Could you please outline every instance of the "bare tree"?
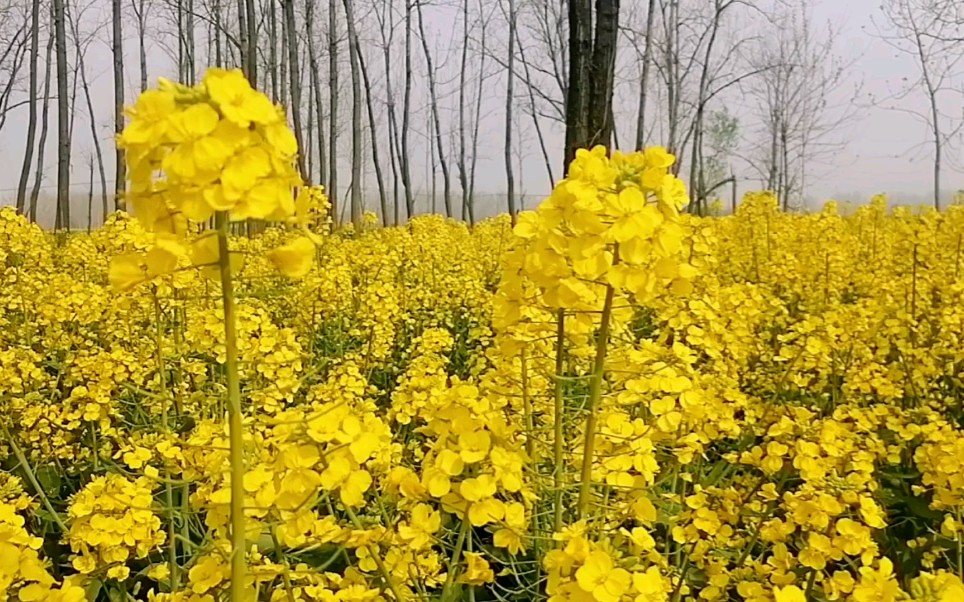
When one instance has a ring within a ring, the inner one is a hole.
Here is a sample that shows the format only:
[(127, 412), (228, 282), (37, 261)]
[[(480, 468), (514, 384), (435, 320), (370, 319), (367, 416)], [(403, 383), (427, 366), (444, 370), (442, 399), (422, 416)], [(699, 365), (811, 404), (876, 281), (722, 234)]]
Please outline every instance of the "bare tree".
[(338, 90), (338, 55), (337, 0), (330, 0), (328, 18), (329, 68), (329, 150), (328, 156), (329, 162), (328, 176), (329, 176), (327, 189), (331, 205), (331, 211), (334, 222), (338, 222), (338, 209), (339, 205), (337, 176), (338, 106), (339, 97)]
[[(112, 56), (114, 96), (114, 129), (115, 135), (120, 135), (124, 128), (124, 75), (122, 13), (121, 0), (112, 0)], [(114, 203), (115, 209), (120, 209), (122, 196), (125, 189), (126, 171), (124, 152), (120, 146), (115, 144), (115, 172)], [(141, 85), (146, 87), (146, 58), (143, 46), (143, 37), (141, 32), (140, 47), (143, 72)]]
[[(68, 11), (68, 19), (74, 44), (76, 68), (79, 72), (81, 84), (85, 99), (88, 114), (91, 133), (91, 137), (95, 152), (90, 161), (93, 166), (93, 157), (96, 158), (101, 187), (102, 212), (105, 217), (108, 212), (107, 189), (103, 155), (96, 127), (96, 117), (86, 73), (86, 64), (84, 58), (87, 48), (94, 39), (93, 35), (89, 36), (82, 40), (78, 23), (79, 17), (75, 20)], [(120, 184), (123, 186), (123, 179)]]
[(282, 18), (280, 45), (281, 46), (279, 72), (279, 102), (283, 104), (287, 103), (290, 97), (289, 92), (289, 78), (288, 73), (290, 66), (289, 54), (286, 50), (291, 34), (286, 20)]
[(709, 21), (704, 34), (705, 43), (699, 49), (703, 55), (701, 63), (695, 101), (695, 114), (689, 131), (691, 156), (689, 181), (694, 199), (693, 207), (700, 215), (705, 213), (705, 193), (707, 186), (703, 153), (706, 115), (709, 102), (719, 92), (743, 79), (744, 75), (730, 76), (728, 82), (722, 85), (716, 84), (731, 60), (738, 55), (736, 51), (746, 38), (745, 33), (739, 36), (735, 44), (725, 48), (718, 60), (714, 60), (722, 34), (721, 30), (727, 13), (744, 4), (744, 0), (712, 0)]
[(27, 103), (23, 101), (12, 102), (14, 92), (19, 86), (21, 70), (28, 52), (28, 40), (26, 24), (30, 18), (28, 14), (18, 15), (8, 8), (7, 14), (0, 12), (0, 18), (8, 19), (7, 23), (18, 26), (11, 31), (0, 31), (0, 73), (2, 84), (0, 88), (0, 131), (6, 124), (7, 118), (11, 112)]
[(567, 14), (567, 2), (556, 0), (528, 0), (519, 7), (517, 29), (517, 44), (526, 39), (528, 72), (515, 74), (525, 79), (527, 85), (538, 99), (538, 116), (563, 125), (566, 119), (566, 100), (568, 92), (569, 72), (568, 55), (569, 41), (566, 34)]
[(256, 19), (255, 0), (243, 0), (243, 10), (239, 9), (239, 14), (243, 14), (244, 18), (239, 20), (241, 25), (245, 32), (244, 39), (247, 43), (244, 54), (245, 73), (252, 86), (257, 87), (258, 83), (257, 63), (258, 43), (257, 23)]
[(785, 210), (803, 201), (806, 191), (806, 178), (823, 158), (833, 157), (841, 145), (841, 135), (855, 105), (852, 98), (834, 102), (848, 76), (848, 65), (835, 54), (836, 29), (829, 22), (824, 32), (814, 30), (810, 8), (806, 0), (798, 0), (796, 5), (789, 5), (768, 15), (769, 26), (749, 58), (756, 76), (749, 80), (745, 90), (746, 98), (755, 102), (754, 111), (760, 122), (760, 147), (749, 161), (768, 188), (776, 194)]
[(361, 193), (362, 179), (362, 106), (359, 59), (359, 52), (352, 0), (343, 0), (346, 15), (349, 43), (349, 51), (352, 87), (352, 154), (351, 171), (352, 175), (350, 204), (351, 220), (357, 230), (361, 226), (363, 214)]
[(268, 12), (269, 20), (269, 45), (268, 66), (271, 89), (271, 98), (276, 102), (282, 102), (279, 96), (278, 57), (278, 30), (277, 3), (273, 0), (269, 0), (269, 8)]
[(652, 64), (652, 58), (655, 12), (657, 0), (647, 0), (647, 7), (645, 29), (643, 36), (643, 49), (639, 58), (641, 65), (639, 83), (637, 117), (635, 140), (635, 148), (642, 149), (645, 145), (645, 119), (647, 106), (649, 77)]
[(512, 162), (512, 136), (513, 124), (512, 120), (513, 100), (515, 45), (517, 38), (516, 25), (516, 12), (514, 0), (508, 0), (508, 40), (506, 82), (506, 106), (504, 118), (505, 122), (505, 144), (504, 153), (506, 176), (506, 190), (508, 211), (513, 224), (515, 223), (517, 213), (515, 203), (514, 178)]
[(569, 79), (566, 108), (566, 144), (564, 160), (564, 169), (566, 174), (577, 149), (594, 146), (598, 144), (609, 146), (612, 139), (614, 121), (612, 107), (613, 87), (619, 16), (619, 0), (597, 0), (595, 14), (590, 0), (569, 0)]
[(403, 0), (405, 4), (405, 80), (403, 100), (401, 135), (401, 146), (398, 153), (401, 163), (402, 178), (406, 193), (406, 210), (408, 219), (413, 217), (415, 209), (412, 191), (409, 137), (411, 125), (412, 62), (412, 2), (418, 0)]
[(467, 136), (466, 131), (466, 89), (470, 35), (469, 18), (469, 0), (462, 0), (462, 45), (459, 74), (458, 121), (459, 153), (457, 163), (458, 174), (462, 199), (461, 217), (463, 221), (467, 220), (470, 212), (470, 206), (466, 157)]
[(305, 182), (313, 182), (315, 153), (315, 104), (315, 97), (314, 88), (311, 81), (311, 75), (309, 70), (309, 85), (307, 91), (307, 96), (308, 104), (306, 113), (307, 117), (306, 132), (307, 138), (305, 148), (300, 150), (305, 156), (307, 174)]
[(324, 114), (321, 90), (321, 76), (314, 35), (315, 29), (314, 24), (314, 12), (315, 0), (305, 0), (305, 14), (306, 36), (310, 71), (309, 76), (310, 84), (314, 92), (317, 129), (317, 158), (319, 166), (319, 182), (323, 184), (327, 182), (326, 149), (324, 131)]
[(18, 185), (16, 207), (19, 212), (23, 213), (26, 208), (26, 199), (27, 187), (35, 143), (38, 114), (38, 70), (40, 15), (41, 9), (40, 0), (32, 0), (30, 12), (30, 49), (28, 99), (28, 117), (24, 158)]
[[(679, 0), (660, 0), (660, 7), (664, 32), (665, 45), (663, 52), (662, 74), (667, 96), (667, 136), (666, 149), (673, 154), (677, 154), (678, 140), (680, 127), (681, 93), (683, 78), (680, 61), (680, 32), (681, 26)], [(677, 161), (676, 168), (680, 167)]]
[(469, 216), (470, 222), (474, 222), (476, 176), (479, 152), (479, 139), (482, 111), (482, 104), (485, 93), (485, 84), (487, 76), (486, 68), (487, 46), (488, 17), (484, 13), (485, 0), (479, 0), (480, 31), (479, 46), (480, 44), (479, 62), (473, 118), (472, 149), (469, 171), (469, 197), (470, 201)]
[(529, 111), (543, 158), (547, 173), (550, 188), (554, 185), (555, 177), (544, 134), (534, 90), (531, 66), (526, 54), (526, 49), (519, 34), (518, 26), (515, 28), (515, 40), (519, 53), (519, 59), (523, 66), (529, 103)]
[[(394, 10), (394, 0), (387, 0), (383, 2), (375, 2), (374, 13), (378, 21), (384, 69), (387, 100), (388, 119), (389, 155), (393, 181), (392, 187), (393, 201), (393, 223), (397, 226), (400, 222), (399, 183), (400, 177), (401, 145), (392, 80), (392, 65), (391, 60), (393, 40), (395, 31)], [(406, 200), (412, 195), (406, 182), (405, 182)]]
[(64, 0), (51, 0), (53, 4), (57, 84), (58, 128), (58, 157), (57, 198), (55, 228), (65, 228), (69, 230), (70, 174), (70, 151), (69, 116), (70, 112), (68, 92), (68, 60), (67, 53), (65, 5)]
[(435, 72), (424, 24), (422, 2), (416, 0), (416, 4), (420, 37), (427, 68), (428, 84), (431, 114), (433, 122), (432, 127), (434, 134), (438, 165), (442, 173), (444, 190), (443, 197), (447, 217), (453, 217), (453, 209), (451, 199), (451, 184), (449, 171), (443, 143)]
[(285, 24), (289, 33), (287, 43), (287, 52), (289, 59), (289, 69), (291, 100), (291, 113), (293, 128), (299, 151), (297, 160), (300, 174), (305, 181), (310, 181), (310, 176), (305, 167), (303, 136), (301, 117), (301, 77), (299, 67), (299, 58), (297, 44), (297, 30), (295, 18), (294, 5), (295, 0), (282, 0), (283, 4)]
[[(143, 0), (130, 0), (136, 18), (139, 56), (140, 91), (144, 92), (147, 88), (147, 78), (146, 26), (150, 4)], [(121, 44), (122, 40), (120, 29), (121, 10), (117, 5), (118, 0), (112, 0), (112, 19), (114, 23), (114, 36), (115, 70), (117, 61), (116, 55), (123, 52)], [(123, 92), (123, 73), (120, 74), (120, 87), (115, 74), (115, 88), (120, 88)], [(115, 111), (116, 109), (116, 91), (115, 93)], [(115, 113), (115, 127), (116, 125), (116, 111)]]
[(185, 41), (185, 67), (186, 83), (193, 85), (195, 84), (197, 68), (196, 51), (195, 13), (194, 0), (186, 0), (185, 15), (185, 31), (181, 33)]
[(927, 110), (923, 112), (904, 107), (899, 108), (918, 118), (926, 125), (930, 143), (933, 147), (933, 202), (935, 209), (940, 209), (942, 172), (945, 150), (964, 125), (964, 121), (948, 115), (945, 107), (948, 97), (953, 96), (960, 101), (961, 91), (952, 80), (964, 54), (962, 29), (964, 25), (958, 3), (945, 0), (886, 0), (881, 7), (889, 31), (881, 33), (881, 37), (900, 52), (913, 58), (918, 69), (918, 77), (908, 83), (904, 89), (895, 94), (895, 100), (903, 101), (919, 90), (926, 96)]
[[(359, 50), (357, 54), (360, 71), (363, 79), (370, 132), (372, 143), (372, 156), (378, 190), (383, 227), (389, 225), (389, 209), (383, 174), (380, 160), (378, 138), (376, 127), (377, 122), (375, 117), (374, 102), (372, 95), (372, 88), (364, 56)], [(358, 41), (356, 36), (356, 46)]]
[[(49, 113), (52, 60), (55, 35), (49, 35), (46, 48), (44, 61), (45, 71), (42, 108), (40, 121), (41, 129), (37, 149), (37, 158), (34, 182), (31, 189), (29, 215), (31, 221), (37, 222), (38, 200), (44, 172), (44, 160), (49, 124)], [(53, 25), (53, 12), (51, 6), (50, 21)]]
[[(94, 187), (94, 157), (88, 154), (88, 165), (89, 169), (88, 174), (88, 187), (87, 210), (87, 232), (90, 233), (92, 228), (92, 223)], [(106, 202), (104, 207), (106, 210)], [(106, 216), (106, 211), (104, 215)]]

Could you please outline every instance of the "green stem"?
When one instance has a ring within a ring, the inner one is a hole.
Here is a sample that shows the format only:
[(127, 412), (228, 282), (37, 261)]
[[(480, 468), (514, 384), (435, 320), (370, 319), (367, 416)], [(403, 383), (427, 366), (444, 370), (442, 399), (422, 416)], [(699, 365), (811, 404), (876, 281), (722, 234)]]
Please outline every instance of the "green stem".
[[(749, 541), (745, 546), (734, 566), (737, 569), (741, 568), (743, 564), (752, 551), (760, 536), (763, 526), (772, 516), (779, 504), (780, 499), (779, 497), (775, 500), (771, 501), (765, 513), (760, 519), (754, 527), (754, 530)], [(777, 487), (778, 496), (782, 494), (782, 489), (788, 475), (783, 474), (778, 482)], [(746, 498), (742, 505), (746, 505), (751, 499), (752, 495)]]
[[(155, 329), (156, 359), (162, 406), (162, 424), (166, 433), (170, 432), (168, 409), (168, 394), (163, 352), (162, 312), (155, 287), (152, 291), (152, 295), (155, 313)], [(176, 591), (179, 584), (179, 568), (177, 560), (177, 545), (174, 502), (173, 497), (173, 486), (169, 480), (165, 486), (165, 502), (168, 515), (168, 557), (171, 591)], [(170, 477), (169, 471), (165, 468), (165, 473)]]
[(443, 587), (442, 600), (446, 602), (451, 599), (450, 593), (461, 557), (461, 555), (470, 526), (467, 514), (467, 511), (463, 516), (458, 537), (453, 552), (452, 557), (449, 563), (449, 569), (447, 578)]
[(554, 515), (553, 527), (555, 532), (561, 532), (562, 526), (563, 499), (563, 482), (564, 416), (565, 411), (563, 393), (564, 348), (565, 326), (565, 310), (559, 310), (557, 318), (554, 401), (554, 434), (553, 451), (554, 457), (553, 484), (555, 492)]
[(817, 574), (817, 570), (810, 570), (807, 581), (805, 592), (805, 599), (811, 599), (812, 592), (814, 587)]
[(526, 433), (525, 447), (530, 463), (534, 470), (538, 463), (535, 452), (535, 441), (534, 424), (531, 403), (528, 392), (528, 381), (527, 364), (525, 351), (523, 351), (521, 357), (521, 373), (522, 395), (524, 418)]
[(282, 578), (285, 586), (287, 598), (289, 602), (295, 602), (292, 584), (290, 578), (290, 566), (281, 549), (279, 541), (277, 537), (276, 531), (272, 526), (271, 531), (271, 535), (276, 561), (283, 566), (282, 574)]
[(241, 402), (240, 392), (234, 291), (228, 246), (228, 221), (226, 212), (217, 212), (216, 220), (219, 254), (218, 258), (224, 316), (229, 425), (231, 488), (230, 517), (231, 521), (231, 579), (230, 602), (245, 602), (245, 577), (246, 573), (243, 480), (245, 469), (244, 465)]
[(92, 452), (93, 469), (95, 474), (99, 472), (99, 444), (97, 436), (97, 423), (91, 423), (92, 449), (93, 453)]
[[(377, 548), (373, 550), (371, 546), (365, 546), (370, 556), (374, 561), (386, 584), (397, 602), (401, 602), (407, 598), (401, 592), (384, 563)], [(361, 529), (362, 525), (358, 517), (350, 507), (345, 506), (345, 510), (356, 529)]]
[[(584, 436), (584, 444), (577, 511), (577, 520), (581, 520), (588, 511), (595, 437), (596, 422), (602, 387), (608, 343), (614, 292), (612, 285), (607, 285), (599, 332), (597, 341), (592, 378), (590, 384), (588, 403), (588, 416), (586, 420)], [(618, 260), (618, 249), (617, 255), (614, 259), (614, 266)]]
[(3, 436), (7, 440), (28, 480), (40, 498), (42, 503), (62, 532), (66, 534), (68, 530), (65, 524), (49, 500), (22, 450), (11, 435), (8, 429), (4, 425), (3, 430)]
[[(534, 419), (531, 400), (529, 396), (528, 367), (526, 353), (524, 349), (521, 355), (521, 372), (523, 405), (526, 436), (525, 448), (534, 478), (539, 479), (539, 463), (536, 453), (535, 443), (536, 439)], [(533, 513), (533, 525), (536, 533), (541, 533), (539, 513)], [(540, 541), (537, 537), (533, 543), (533, 551), (536, 558), (541, 558)], [(470, 598), (475, 599), (474, 588), (470, 587)], [(537, 582), (539, 574), (539, 567), (538, 562), (535, 569)], [(471, 537), (469, 549), (471, 552)]]
[[(470, 584), (468, 587), (468, 594), (469, 602), (475, 602), (476, 598), (475, 593), (475, 586)], [(473, 539), (470, 533), (466, 543), (466, 549), (469, 553), (473, 551)], [(538, 562), (536, 568), (536, 580), (538, 583)], [(538, 548), (536, 548), (535, 556), (539, 558)], [(523, 359), (524, 361), (524, 354)]]
[[(957, 557), (958, 563), (958, 577), (964, 582), (964, 540), (958, 531), (956, 534)], [(956, 517), (957, 527), (959, 530), (961, 524), (962, 514), (959, 507), (956, 512)]]
[(913, 248), (912, 282), (911, 299), (911, 316), (912, 324), (916, 317), (917, 295), (917, 291), (916, 287), (917, 281), (918, 253), (918, 246), (916, 243)]

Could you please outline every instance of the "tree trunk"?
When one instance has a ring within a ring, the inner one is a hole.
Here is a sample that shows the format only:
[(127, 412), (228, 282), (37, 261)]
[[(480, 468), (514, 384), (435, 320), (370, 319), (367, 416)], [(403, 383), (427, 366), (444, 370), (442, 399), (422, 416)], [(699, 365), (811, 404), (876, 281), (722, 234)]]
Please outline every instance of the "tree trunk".
[[(120, 135), (124, 128), (124, 74), (123, 51), (122, 13), (120, 0), (112, 0), (112, 43), (114, 98), (114, 129), (115, 135)], [(124, 151), (115, 143), (115, 173), (114, 206), (115, 210), (120, 210), (126, 177), (126, 167)], [(141, 50), (143, 53), (143, 37), (141, 37)], [(142, 74), (142, 80), (146, 80), (146, 73)], [(146, 81), (142, 81), (142, 85), (146, 86)], [(146, 56), (141, 58), (146, 62)], [(142, 68), (146, 71), (146, 65)]]
[[(667, 107), (668, 135), (667, 148), (668, 152), (675, 155), (677, 151), (677, 142), (679, 123), (680, 95), (679, 82), (679, 58), (678, 54), (679, 32), (679, 11), (678, 0), (671, 0), (669, 4), (669, 18), (664, 17), (667, 38), (666, 63), (664, 67), (667, 81)], [(679, 162), (674, 165), (674, 170), (678, 168)]]
[(17, 190), (16, 210), (20, 213), (24, 213), (26, 206), (26, 197), (30, 168), (32, 161), (36, 135), (38, 78), (39, 40), (39, 23), (41, 7), (39, 0), (32, 0), (31, 9), (30, 54), (30, 63), (28, 93), (28, 115), (25, 153)]
[(297, 158), (299, 171), (304, 181), (309, 181), (310, 177), (305, 168), (302, 124), (301, 119), (301, 98), (299, 60), (297, 48), (297, 30), (294, 12), (294, 0), (283, 0), (285, 22), (289, 33), (287, 50), (288, 54), (291, 97), (291, 112), (294, 132), (299, 151)]
[(591, 71), (591, 82), (589, 117), (589, 148), (600, 144), (611, 148), (614, 126), (612, 105), (614, 82), (615, 62), (617, 47), (619, 16), (619, 0), (596, 0), (596, 13), (594, 42)]
[(146, 43), (146, 13), (147, 7), (144, 0), (137, 0), (131, 4), (134, 6), (137, 22), (138, 43), (139, 57), (140, 90), (142, 94), (147, 88), (147, 66)]
[(185, 56), (186, 52), (185, 48), (186, 44), (186, 39), (184, 35), (184, 15), (183, 0), (175, 0), (175, 13), (177, 29), (178, 52), (177, 57), (177, 82), (185, 83), (186, 60)]
[(245, 20), (247, 28), (247, 39), (248, 45), (247, 54), (248, 70), (246, 74), (252, 86), (257, 88), (258, 84), (257, 57), (258, 44), (257, 27), (255, 5), (255, 0), (244, 0), (245, 16)]
[(461, 219), (467, 221), (469, 208), (468, 191), (468, 178), (466, 160), (466, 148), (467, 144), (465, 122), (466, 84), (469, 38), (469, 0), (462, 0), (462, 23), (463, 27), (462, 36), (462, 45), (459, 78), (459, 105), (458, 110), (459, 132), (459, 155), (457, 165), (462, 200)]
[(277, 50), (278, 42), (278, 35), (277, 2), (274, 0), (269, 0), (269, 71), (271, 87), (271, 98), (276, 103), (284, 102), (279, 98), (278, 73), (278, 54)]
[(515, 224), (517, 211), (516, 211), (514, 191), (514, 178), (512, 162), (512, 130), (513, 98), (515, 45), (516, 37), (516, 14), (514, 0), (508, 0), (508, 14), (509, 26), (507, 58), (507, 74), (505, 115), (504, 156), (506, 176), (506, 189), (508, 210), (512, 224)]
[[(399, 168), (400, 142), (392, 80), (391, 59), (391, 48), (394, 35), (394, 27), (393, 12), (394, 4), (393, 0), (381, 3), (382, 9), (374, 11), (379, 21), (379, 28), (382, 42), (388, 115), (388, 129), (390, 166), (392, 171), (393, 221), (394, 225), (399, 225), (400, 219), (399, 185), (400, 177)], [(390, 20), (386, 26), (386, 18)], [(386, 36), (386, 28), (389, 32)]]
[(315, 162), (315, 109), (316, 103), (314, 91), (314, 86), (312, 85), (310, 71), (309, 73), (309, 84), (307, 92), (308, 104), (306, 113), (307, 117), (307, 125), (306, 130), (307, 136), (305, 149), (298, 149), (306, 155), (306, 174), (305, 183), (307, 184), (313, 181)]
[(237, 0), (238, 24), (238, 33), (239, 45), (238, 47), (240, 67), (245, 75), (250, 80), (251, 78), (249, 53), (250, 47), (248, 37), (248, 30), (246, 22), (246, 0)]
[[(475, 223), (475, 195), (476, 173), (478, 154), (482, 103), (484, 95), (485, 71), (485, 61), (487, 53), (487, 32), (486, 23), (483, 19), (481, 23), (480, 42), (480, 59), (476, 99), (473, 118), (472, 155), (469, 171), (469, 223)], [(479, 10), (481, 16), (485, 0), (479, 0)]]
[(370, 133), (372, 144), (372, 156), (378, 190), (383, 226), (387, 227), (389, 223), (389, 212), (388, 203), (383, 174), (380, 161), (378, 138), (376, 129), (377, 125), (374, 108), (370, 79), (363, 54), (358, 47), (358, 41), (356, 36), (355, 42), (356, 52), (364, 86)]
[(645, 117), (647, 101), (647, 92), (650, 69), (652, 60), (653, 34), (653, 23), (655, 19), (655, 12), (656, 0), (648, 0), (646, 29), (640, 81), (635, 145), (636, 149), (643, 149), (645, 145)]
[(30, 197), (30, 221), (37, 223), (38, 200), (43, 178), (46, 142), (49, 128), (49, 114), (52, 59), (54, 40), (54, 36), (50, 35), (48, 39), (45, 55), (45, 72), (43, 98), (41, 117), (41, 130), (37, 150), (37, 159), (35, 175)]
[(222, 33), (221, 18), (221, 7), (220, 0), (213, 0), (214, 24), (214, 38), (215, 60), (215, 66), (220, 67), (224, 67), (224, 60), (222, 50), (222, 46), (221, 37)]
[(343, 0), (345, 9), (348, 33), (350, 66), (352, 86), (352, 156), (351, 171), (352, 175), (350, 204), (351, 220), (357, 231), (362, 225), (363, 210), (361, 194), (362, 178), (362, 148), (363, 144), (362, 127), (362, 106), (358, 43), (354, 20), (354, 14), (351, 0)]
[(431, 214), (437, 214), (437, 156), (434, 152), (434, 130), (431, 112), (426, 112), (426, 139), (428, 143), (425, 148), (426, 152), (425, 163), (425, 181), (430, 183), (430, 189), (429, 206)]
[(69, 121), (68, 74), (65, 11), (64, 0), (53, 0), (56, 58), (58, 122), (58, 166), (57, 189), (57, 215), (55, 223), (55, 229), (65, 228), (69, 231), (70, 153)]
[(427, 67), (431, 112), (434, 124), (438, 165), (441, 170), (443, 179), (445, 212), (447, 217), (453, 217), (453, 209), (451, 201), (451, 182), (443, 145), (436, 85), (435, 73), (425, 30), (421, 1), (416, 4), (417, 9), (419, 28), (422, 45)]
[(305, 15), (310, 73), (310, 84), (314, 90), (317, 131), (317, 157), (319, 177), (318, 182), (324, 185), (327, 181), (326, 148), (324, 132), (324, 113), (321, 89), (321, 77), (317, 52), (314, 40), (314, 10), (315, 0), (306, 0), (305, 7)]
[(596, 0), (596, 11), (595, 27), (593, 32), (593, 12), (589, 0), (570, 0), (569, 7), (569, 83), (566, 102), (566, 139), (565, 174), (578, 148), (590, 148), (597, 145), (611, 146), (614, 128), (612, 104), (619, 18), (619, 0)]
[(411, 165), (409, 151), (409, 133), (411, 125), (412, 58), (411, 48), (412, 28), (412, 8), (411, 3), (418, 0), (404, 0), (406, 4), (405, 21), (406, 34), (405, 39), (405, 86), (403, 100), (403, 109), (401, 135), (401, 148), (399, 154), (401, 162), (403, 183), (405, 187), (407, 216), (410, 220), (414, 215), (414, 199), (412, 191), (411, 172)]
[[(77, 114), (76, 106), (80, 79), (79, 74), (81, 61), (75, 59), (71, 75), (71, 91), (68, 103), (69, 108), (68, 145), (68, 155), (72, 160), (73, 143)], [(65, 28), (72, 21), (71, 12), (71, 6), (68, 0), (64, 0), (65, 22)], [(73, 209), (70, 202), (66, 204), (65, 227), (69, 232), (72, 217), (71, 213)], [(68, 199), (71, 199), (69, 192)]]
[(337, 224), (339, 219), (338, 209), (339, 205), (338, 196), (337, 168), (338, 110), (339, 99), (338, 86), (338, 46), (337, 23), (337, 0), (329, 0), (329, 21), (328, 25), (329, 45), (329, 139), (330, 150), (328, 154), (329, 164), (328, 174), (329, 178), (327, 187), (331, 208), (333, 224)]
[(529, 100), (531, 109), (531, 116), (547, 172), (550, 190), (554, 185), (555, 180), (548, 149), (545, 140), (545, 138), (536, 108), (536, 100), (533, 90), (532, 81), (529, 64), (526, 58), (525, 51), (517, 26), (515, 32), (516, 43), (519, 49), (520, 60), (524, 66)]
[[(93, 196), (94, 161), (93, 157), (88, 157), (89, 169), (87, 211), (87, 232), (90, 233), (92, 229), (92, 218)], [(106, 210), (106, 201), (103, 206)]]
[(281, 21), (280, 58), (279, 72), (279, 98), (278, 102), (287, 107), (290, 99), (289, 86), (289, 55), (287, 51), (290, 33), (288, 27), (287, 20), (283, 18)]
[(187, 0), (186, 26), (187, 32), (186, 51), (187, 65), (187, 83), (193, 86), (196, 82), (196, 47), (195, 26), (194, 17), (195, 13), (194, 0)]
[(724, 4), (719, 0), (715, 0), (715, 10), (710, 35), (706, 44), (701, 71), (697, 96), (696, 113), (693, 123), (693, 135), (691, 153), (690, 176), (689, 182), (696, 212), (700, 215), (705, 215), (705, 175), (703, 171), (703, 151), (702, 144), (706, 105), (708, 100), (710, 77), (710, 65), (723, 13), (731, 4)]
[(566, 124), (565, 147), (563, 173), (568, 174), (569, 167), (578, 149), (586, 147), (590, 142), (589, 125), (589, 113), (591, 77), (590, 60), (593, 54), (592, 41), (592, 9), (591, 0), (569, 0), (568, 10), (569, 22), (569, 79), (566, 100)]
[[(96, 127), (96, 116), (91, 98), (90, 91), (86, 76), (86, 67), (84, 59), (84, 53), (81, 48), (79, 38), (79, 31), (76, 21), (70, 18), (72, 33), (74, 38), (77, 66), (89, 116), (89, 122), (101, 186), (101, 195), (103, 215), (107, 215), (108, 207), (105, 170), (102, 150)], [(93, 157), (90, 164), (93, 165)]]

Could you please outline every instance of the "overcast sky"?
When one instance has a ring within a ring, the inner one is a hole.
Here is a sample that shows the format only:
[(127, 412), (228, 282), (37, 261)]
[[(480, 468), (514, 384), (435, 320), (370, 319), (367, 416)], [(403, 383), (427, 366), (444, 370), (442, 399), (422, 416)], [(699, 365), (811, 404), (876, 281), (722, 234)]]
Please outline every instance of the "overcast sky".
[[(876, 36), (875, 20), (880, 24), (879, 0), (814, 0), (816, 21), (824, 25), (829, 21), (840, 30), (836, 53), (852, 61), (850, 80), (836, 102), (851, 98), (854, 86), (862, 84), (862, 92), (853, 111), (853, 118), (840, 130), (841, 150), (824, 165), (816, 165), (809, 179), (809, 196), (813, 202), (833, 196), (845, 200), (862, 200), (877, 192), (889, 192), (895, 201), (924, 199), (931, 189), (931, 149), (926, 144), (926, 124), (906, 111), (894, 110), (890, 97), (899, 90), (904, 77), (915, 80), (917, 76), (913, 59), (899, 54)], [(86, 56), (99, 132), (104, 142), (105, 153), (110, 153), (112, 88), (110, 56), (105, 29), (90, 46)], [(0, 194), (0, 202), (12, 203), (23, 150), (26, 108), (14, 114), (0, 135)], [(484, 151), (479, 164), (479, 191), (496, 195), (504, 189), (504, 169), (502, 155), (502, 115), (494, 111), (482, 129)], [(529, 132), (522, 135), (523, 155), (521, 174), (516, 176), (530, 206), (547, 190), (547, 178), (535, 137)], [(88, 175), (87, 159), (91, 151), (89, 128), (84, 116), (79, 114), (75, 128), (78, 141), (73, 154), (73, 192), (86, 200)], [(136, 48), (132, 21), (127, 20), (127, 66), (128, 99), (132, 101), (137, 83)], [(51, 195), (54, 190), (56, 129), (55, 119), (48, 137), (47, 156), (49, 168), (44, 191)], [(961, 163), (952, 152), (942, 185), (948, 192), (964, 186), (964, 178), (952, 165)], [(94, 0), (85, 18), (88, 23), (107, 22), (109, 2)], [(167, 71), (170, 60), (157, 46), (150, 47), (150, 62), (154, 76)], [(548, 127), (548, 143), (554, 153), (561, 148), (561, 129)], [(415, 170), (426, 190), (424, 152), (415, 151)], [(924, 96), (914, 95), (898, 104), (903, 109), (923, 109)], [(341, 116), (347, 121), (350, 116), (350, 98), (345, 98)], [(347, 133), (342, 137), (344, 145), (343, 157), (348, 159), (349, 145)], [(742, 189), (756, 188), (756, 182), (743, 182)], [(111, 159), (108, 154), (108, 182), (112, 181)], [(365, 185), (374, 192), (374, 177)], [(631, 131), (635, 125), (626, 122), (625, 131)], [(498, 90), (492, 100), (497, 104), (505, 102), (497, 99)], [(739, 106), (730, 110), (740, 117)], [(347, 168), (341, 180), (347, 185)], [(80, 95), (77, 105), (84, 106)]]

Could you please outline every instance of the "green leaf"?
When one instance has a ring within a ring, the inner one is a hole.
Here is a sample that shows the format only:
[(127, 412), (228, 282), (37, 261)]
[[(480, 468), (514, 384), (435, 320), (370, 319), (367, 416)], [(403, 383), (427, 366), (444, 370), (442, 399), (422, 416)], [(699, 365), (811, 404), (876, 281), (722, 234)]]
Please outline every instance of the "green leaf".
[(114, 586), (115, 587), (108, 587), (107, 590), (108, 596), (111, 602), (127, 602), (127, 597), (126, 593), (122, 588)]
[(36, 478), (46, 494), (48, 498), (55, 499), (59, 499), (62, 480), (59, 471), (53, 465), (46, 465), (44, 466), (38, 466), (35, 472)]
[(98, 579), (92, 579), (87, 585), (85, 589), (85, 599), (89, 602), (95, 602), (103, 586), (103, 582)]
[(905, 501), (908, 507), (915, 516), (938, 522), (943, 519), (943, 514), (930, 508), (928, 503), (924, 499), (916, 497), (908, 497)]

